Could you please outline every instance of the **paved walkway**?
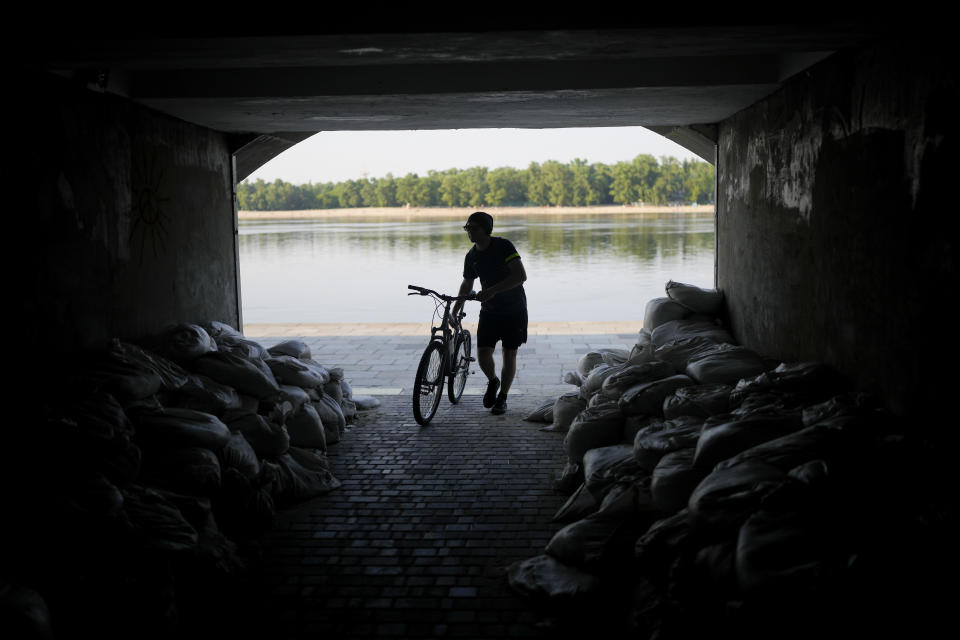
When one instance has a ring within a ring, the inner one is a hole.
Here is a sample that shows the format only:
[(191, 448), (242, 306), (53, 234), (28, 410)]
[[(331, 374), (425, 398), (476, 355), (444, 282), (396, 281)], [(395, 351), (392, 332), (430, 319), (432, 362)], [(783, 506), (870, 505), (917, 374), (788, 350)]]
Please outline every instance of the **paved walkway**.
[(258, 334), (258, 328), (245, 327), (245, 333), (267, 346), (294, 336), (309, 343), (314, 358), (328, 366), (342, 366), (355, 391), (379, 398), (381, 407), (360, 414), (341, 442), (330, 447), (331, 469), (343, 487), (283, 513), (265, 541), (264, 554), (268, 599), (269, 634), (272, 638), (453, 637), (465, 638), (556, 637), (556, 630), (543, 627), (539, 613), (509, 589), (504, 569), (512, 562), (540, 554), (558, 527), (550, 519), (567, 498), (553, 491), (553, 481), (565, 463), (561, 436), (522, 418), (543, 401), (573, 388), (559, 381), (563, 371), (575, 368), (579, 355), (600, 346), (628, 347), (635, 342), (636, 330), (627, 326), (621, 334), (556, 334), (531, 332), (529, 342), (521, 348), (518, 374), (507, 415), (495, 416), (481, 406), (482, 374), (475, 375), (457, 406), (443, 398), (437, 415), (426, 428), (414, 423), (408, 394), (427, 332), (368, 335), (326, 335), (327, 327), (279, 335)]

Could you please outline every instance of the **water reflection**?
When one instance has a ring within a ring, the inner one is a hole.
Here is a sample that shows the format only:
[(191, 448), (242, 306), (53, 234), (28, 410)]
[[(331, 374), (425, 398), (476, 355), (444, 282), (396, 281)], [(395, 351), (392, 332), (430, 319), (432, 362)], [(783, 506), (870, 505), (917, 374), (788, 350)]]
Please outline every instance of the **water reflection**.
[[(459, 219), (408, 220), (397, 218), (241, 221), (239, 235), (244, 322), (415, 322), (428, 320), (433, 307), (421, 297), (406, 298), (406, 284), (415, 283), (451, 293), (459, 285), (464, 254), (471, 247)], [(511, 238), (524, 260), (529, 279), (526, 286), (532, 321), (591, 320), (641, 320), (648, 299), (663, 296), (665, 281), (672, 279), (708, 287), (713, 283), (714, 249), (713, 215), (707, 214), (642, 217), (627, 214), (599, 216), (567, 215), (497, 218), (494, 234)]]

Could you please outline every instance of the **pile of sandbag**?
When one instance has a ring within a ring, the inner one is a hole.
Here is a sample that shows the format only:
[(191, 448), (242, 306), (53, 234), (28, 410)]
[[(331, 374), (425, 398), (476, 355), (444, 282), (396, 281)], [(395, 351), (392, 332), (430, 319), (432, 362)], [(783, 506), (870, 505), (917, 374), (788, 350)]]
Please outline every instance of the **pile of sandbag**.
[(607, 349), (585, 354), (566, 379), (580, 389), (545, 403), (527, 419), (552, 422), (547, 429), (562, 433), (567, 462), (557, 478), (555, 489), (570, 497), (553, 518), (560, 528), (540, 555), (509, 566), (507, 579), (518, 593), (556, 603), (558, 612), (579, 619), (595, 614), (598, 601), (617, 604), (615, 617), (640, 638), (812, 636), (825, 633), (820, 625), (842, 617), (852, 625), (880, 599), (902, 609), (921, 600), (901, 580), (913, 570), (912, 553), (935, 565), (920, 542), (932, 534), (931, 520), (945, 516), (925, 498), (934, 492), (923, 447), (870, 395), (856, 392), (831, 368), (818, 362), (776, 363), (735, 344), (718, 320), (721, 295), (668, 282), (668, 297), (650, 302), (639, 340), (631, 349)]
[[(176, 625), (177, 583), (188, 584), (198, 570), (220, 575), (242, 564), (236, 545), (256, 538), (272, 525), (277, 509), (337, 489), (341, 484), (329, 469), (328, 448), (341, 440), (359, 411), (379, 405), (375, 398), (354, 395), (342, 368), (326, 366), (313, 359), (306, 343), (291, 339), (266, 349), (226, 324), (184, 324), (135, 344), (113, 339), (108, 347), (57, 373), (57, 392), (49, 391), (33, 425), (18, 425), (15, 439), (8, 439), (8, 452), (17, 452), (18, 498), (9, 532), (20, 546), (33, 586), (63, 620), (90, 618), (78, 603), (115, 602), (114, 612), (154, 623)], [(160, 609), (146, 612), (129, 604), (130, 598)], [(124, 589), (131, 584), (150, 586), (148, 593)], [(170, 561), (189, 576), (171, 574)]]

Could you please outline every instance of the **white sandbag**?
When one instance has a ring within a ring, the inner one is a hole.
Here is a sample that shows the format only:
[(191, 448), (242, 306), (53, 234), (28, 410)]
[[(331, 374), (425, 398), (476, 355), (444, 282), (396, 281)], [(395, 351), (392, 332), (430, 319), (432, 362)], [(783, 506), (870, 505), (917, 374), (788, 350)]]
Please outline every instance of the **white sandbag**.
[(693, 285), (675, 282), (671, 280), (667, 282), (665, 289), (669, 298), (686, 308), (696, 313), (714, 316), (718, 315), (722, 310), (724, 298), (723, 293), (718, 290), (701, 288)]
[(645, 307), (643, 326), (647, 330), (652, 331), (657, 327), (669, 321), (682, 319), (686, 317), (691, 313), (689, 309), (667, 297), (650, 299)]
[(773, 440), (798, 430), (800, 425), (794, 418), (787, 416), (760, 414), (712, 424), (709, 420), (705, 423), (697, 443), (694, 461), (696, 465), (707, 468), (712, 468), (719, 463), (759, 444)]
[(633, 442), (633, 456), (642, 468), (652, 471), (656, 468), (663, 456), (675, 451), (695, 447), (702, 428), (703, 421), (693, 417), (682, 417), (677, 419), (665, 420), (659, 419), (651, 421), (649, 425), (637, 432)]
[(709, 474), (709, 470), (697, 467), (693, 464), (695, 449), (691, 447), (668, 453), (662, 457), (653, 471), (651, 482), (651, 491), (654, 505), (659, 509), (667, 513), (673, 513), (685, 508), (693, 491), (704, 478)]
[(228, 443), (220, 450), (219, 455), (222, 469), (235, 469), (244, 477), (250, 480), (256, 479), (260, 472), (259, 460), (252, 446), (242, 433), (238, 432), (232, 434)]
[(604, 376), (601, 385), (601, 391), (607, 395), (619, 397), (630, 388), (643, 383), (650, 382), (668, 377), (677, 373), (671, 365), (662, 361), (657, 360), (638, 364), (627, 364)]
[(700, 418), (704, 418), (725, 413), (729, 410), (729, 398), (733, 387), (728, 384), (699, 384), (676, 389), (664, 399), (663, 408), (663, 414), (665, 418), (670, 419), (682, 416), (692, 416)]
[(194, 324), (178, 324), (166, 329), (161, 338), (163, 355), (182, 365), (188, 364), (193, 360), (205, 354), (217, 351), (217, 344), (210, 336), (202, 326)]
[(269, 357), (264, 360), (277, 380), (281, 383), (293, 385), (305, 388), (318, 387), (325, 385), (331, 379), (321, 374), (315, 367), (311, 367), (305, 362), (291, 356), (282, 355)]
[(525, 421), (540, 422), (552, 422), (553, 418), (553, 408), (557, 399), (555, 398), (542, 403), (528, 414), (524, 419)]
[(567, 565), (546, 554), (511, 563), (507, 568), (507, 575), (509, 586), (523, 596), (553, 600), (566, 600), (591, 596), (600, 590), (601, 582), (598, 578), (588, 573)]
[(380, 401), (372, 396), (366, 395), (352, 395), (351, 398), (355, 404), (358, 411), (372, 410), (380, 406)]
[(629, 388), (621, 396), (618, 403), (620, 408), (624, 415), (662, 415), (663, 402), (666, 396), (683, 386), (693, 385), (694, 381), (686, 375), (678, 374), (650, 382), (643, 383)]
[(584, 482), (588, 490), (599, 500), (603, 498), (607, 490), (619, 479), (629, 476), (636, 476), (640, 470), (633, 456), (633, 449), (631, 445), (615, 444), (616, 445), (593, 448), (585, 452), (583, 456)]
[(712, 321), (699, 318), (689, 318), (669, 321), (657, 327), (651, 331), (651, 341), (656, 349), (674, 340), (699, 336), (707, 338), (717, 343), (735, 343), (730, 333), (718, 324)]
[(231, 423), (230, 427), (244, 436), (251, 445), (259, 458), (274, 458), (284, 454), (288, 450), (290, 442), (289, 434), (284, 426), (269, 422), (262, 416), (254, 414), (242, 417)]
[(561, 379), (563, 383), (570, 384), (574, 385), (579, 387), (583, 381), (583, 377), (579, 371), (565, 371)]
[(290, 445), (296, 447), (315, 449), (326, 451), (327, 446), (324, 427), (320, 417), (312, 403), (306, 402), (287, 418), (285, 425), (290, 438)]
[(220, 419), (211, 414), (195, 410), (172, 407), (142, 410), (131, 413), (131, 418), (135, 426), (136, 439), (142, 443), (167, 447), (201, 447), (216, 451), (225, 446), (231, 436), (230, 430)]
[(235, 388), (238, 392), (260, 399), (274, 397), (280, 392), (279, 384), (272, 372), (263, 360), (246, 358), (222, 351), (218, 351), (199, 357), (193, 361), (192, 366), (195, 371), (209, 377), (222, 384)]
[(765, 371), (769, 368), (765, 360), (757, 353), (743, 346), (728, 344), (719, 344), (709, 351), (699, 354), (688, 363), (685, 373), (701, 384), (717, 383), (735, 385), (742, 379), (751, 379)]
[(584, 409), (574, 418), (564, 439), (564, 448), (571, 463), (582, 464), (584, 454), (590, 449), (618, 444), (621, 438), (625, 417), (615, 402), (593, 407), (588, 407)]
[(629, 354), (629, 350), (621, 349), (604, 348), (590, 351), (582, 355), (578, 361), (577, 370), (585, 379), (595, 367), (604, 364), (610, 366), (624, 363)]
[(341, 378), (340, 383), (341, 388), (341, 392), (344, 398), (348, 399), (352, 399), (353, 393), (352, 387), (349, 382), (345, 378)]
[(694, 336), (692, 337), (683, 337), (674, 339), (654, 349), (650, 357), (670, 363), (677, 372), (684, 372), (690, 361), (712, 352), (716, 347), (718, 343), (706, 336)]
[(301, 340), (292, 339), (280, 342), (267, 349), (268, 353), (272, 356), (286, 355), (296, 358), (311, 358), (310, 348), (306, 343)]
[(556, 399), (553, 411), (553, 421), (550, 427), (542, 429), (548, 431), (552, 431), (560, 433), (567, 433), (571, 424), (578, 414), (586, 408), (587, 401), (580, 397), (579, 392), (564, 393)]
[(598, 392), (606, 378), (619, 370), (617, 366), (601, 363), (594, 367), (584, 379), (580, 387), (580, 394), (582, 398), (589, 400), (591, 396)]

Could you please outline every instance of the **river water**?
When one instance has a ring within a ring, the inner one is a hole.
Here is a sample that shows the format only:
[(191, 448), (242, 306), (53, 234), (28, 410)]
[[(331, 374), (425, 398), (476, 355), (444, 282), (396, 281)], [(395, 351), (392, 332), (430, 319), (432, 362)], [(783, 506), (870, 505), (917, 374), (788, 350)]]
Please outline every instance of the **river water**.
[[(242, 311), (244, 323), (399, 322), (428, 322), (434, 309), (427, 298), (406, 295), (408, 283), (455, 295), (461, 279), (464, 255), (471, 248), (461, 217), (445, 219), (331, 217), (322, 219), (241, 220), (239, 236)], [(556, 321), (641, 321), (647, 300), (664, 296), (664, 285), (669, 280), (713, 288), (714, 256), (714, 220), (711, 212), (703, 214), (666, 214), (655, 218), (633, 214), (566, 214), (499, 217), (493, 234), (511, 239), (523, 259), (528, 278), (525, 285), (531, 322)], [(468, 320), (475, 320), (478, 303), (467, 303)]]

